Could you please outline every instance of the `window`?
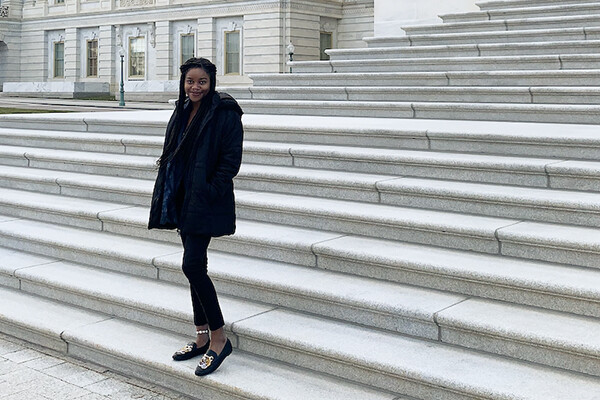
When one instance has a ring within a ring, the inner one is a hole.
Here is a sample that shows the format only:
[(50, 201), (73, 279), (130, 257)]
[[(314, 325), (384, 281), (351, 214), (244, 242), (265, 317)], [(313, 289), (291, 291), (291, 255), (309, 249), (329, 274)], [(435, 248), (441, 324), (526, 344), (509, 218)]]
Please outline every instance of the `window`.
[(98, 39), (88, 40), (87, 43), (87, 77), (96, 77), (98, 74)]
[(128, 76), (131, 78), (145, 78), (145, 37), (133, 37), (129, 39), (129, 72)]
[(64, 42), (54, 42), (54, 78), (64, 78)]
[(240, 30), (225, 32), (225, 74), (240, 74)]
[(65, 0), (55, 0), (55, 4), (64, 4), (65, 2)]
[(321, 32), (320, 35), (320, 60), (329, 60), (329, 55), (325, 53), (326, 48), (327, 49), (331, 49), (332, 47), (332, 33), (330, 32)]
[(182, 34), (181, 37), (180, 44), (181, 60), (180, 64), (182, 64), (189, 59), (195, 56), (195, 36), (192, 32), (191, 34)]

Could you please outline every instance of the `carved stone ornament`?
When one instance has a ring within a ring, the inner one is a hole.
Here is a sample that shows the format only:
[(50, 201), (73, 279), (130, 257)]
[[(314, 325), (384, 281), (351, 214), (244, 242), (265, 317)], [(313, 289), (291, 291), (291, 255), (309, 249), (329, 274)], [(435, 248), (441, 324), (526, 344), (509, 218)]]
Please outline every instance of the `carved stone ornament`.
[(128, 7), (143, 6), (154, 5), (154, 0), (120, 0), (120, 7)]
[(155, 47), (155, 42), (156, 44), (155, 37), (155, 27), (156, 29), (155, 23), (151, 22), (152, 23), (148, 23), (148, 32), (150, 45), (153, 47)]
[(231, 21), (228, 25), (228, 31), (234, 31), (238, 30), (239, 26), (235, 21)]
[(9, 6), (7, 5), (3, 5), (5, 6), (0, 6), (0, 18), (8, 18), (9, 14)]
[(116, 29), (116, 41), (117, 46), (122, 46), (123, 42), (122, 37), (122, 27), (119, 25), (115, 27)]

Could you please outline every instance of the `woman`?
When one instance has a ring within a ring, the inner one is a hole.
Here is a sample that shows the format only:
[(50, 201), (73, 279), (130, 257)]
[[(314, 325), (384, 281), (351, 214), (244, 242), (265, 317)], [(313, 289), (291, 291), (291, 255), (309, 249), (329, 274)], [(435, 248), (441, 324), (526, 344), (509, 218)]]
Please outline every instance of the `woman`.
[(233, 178), (238, 172), (241, 164), (243, 131), (241, 120), (242, 110), (231, 96), (216, 92), (216, 67), (209, 60), (202, 58), (190, 58), (180, 68), (181, 73), (179, 99), (167, 127), (163, 152), (158, 162), (159, 169), (151, 204), (149, 229), (178, 229), (184, 248), (182, 269), (190, 284), (194, 321), (196, 328), (196, 340), (191, 342), (173, 355), (174, 360), (186, 360), (199, 355), (203, 355), (195, 371), (196, 375), (206, 375), (216, 370), (232, 351), (232, 346), (224, 331), (224, 321), (214, 286), (207, 274), (207, 249), (212, 237), (234, 234), (235, 228), (235, 205), (233, 189)]

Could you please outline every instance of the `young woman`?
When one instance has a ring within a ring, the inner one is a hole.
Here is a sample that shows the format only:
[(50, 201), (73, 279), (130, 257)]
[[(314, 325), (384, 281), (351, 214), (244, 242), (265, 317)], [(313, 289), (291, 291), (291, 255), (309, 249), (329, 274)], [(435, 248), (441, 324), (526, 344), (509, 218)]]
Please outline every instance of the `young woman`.
[(214, 372), (232, 351), (232, 346), (224, 331), (224, 321), (214, 286), (207, 273), (207, 249), (212, 237), (234, 234), (235, 228), (235, 205), (233, 187), (233, 178), (238, 172), (241, 164), (243, 132), (241, 120), (242, 110), (231, 96), (216, 92), (216, 67), (209, 60), (202, 58), (190, 58), (180, 68), (181, 73), (179, 99), (167, 127), (163, 152), (158, 162), (159, 168), (150, 209), (149, 229), (178, 229), (184, 248), (182, 270), (190, 283), (196, 338), (173, 355), (173, 360), (184, 360), (203, 355), (194, 373), (200, 376)]

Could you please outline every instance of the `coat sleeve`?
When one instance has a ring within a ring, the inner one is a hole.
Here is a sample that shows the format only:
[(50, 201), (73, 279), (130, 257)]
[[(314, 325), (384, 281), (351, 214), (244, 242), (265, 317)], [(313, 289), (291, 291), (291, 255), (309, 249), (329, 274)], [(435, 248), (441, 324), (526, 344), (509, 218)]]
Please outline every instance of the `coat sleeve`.
[(243, 127), (241, 121), (241, 117), (235, 110), (224, 110), (222, 130), (220, 133), (221, 137), (220, 146), (218, 152), (216, 165), (209, 179), (208, 185), (209, 195), (212, 200), (218, 199), (232, 190), (233, 179), (239, 171), (241, 163), (242, 157)]

